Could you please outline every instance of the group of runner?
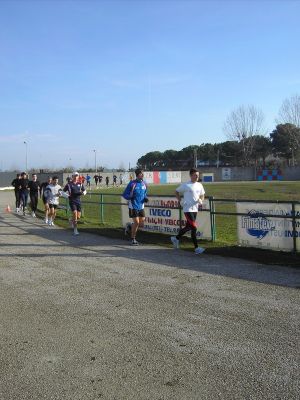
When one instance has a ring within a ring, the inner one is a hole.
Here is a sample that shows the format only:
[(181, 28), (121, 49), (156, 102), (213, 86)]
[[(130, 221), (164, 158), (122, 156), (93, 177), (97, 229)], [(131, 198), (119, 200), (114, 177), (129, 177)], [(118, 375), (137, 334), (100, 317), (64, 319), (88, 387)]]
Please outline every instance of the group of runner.
[[(202, 204), (204, 199), (205, 193), (203, 186), (199, 181), (199, 171), (193, 168), (189, 171), (190, 177), (190, 181), (182, 184), (175, 190), (175, 195), (183, 210), (186, 219), (186, 223), (184, 227), (180, 229), (177, 235), (171, 237), (171, 241), (175, 249), (179, 248), (181, 237), (190, 230), (195, 253), (200, 254), (205, 250), (198, 246), (196, 232), (197, 234), (197, 226), (196, 221), (198, 211), (202, 209)], [(132, 223), (127, 223), (125, 229), (125, 234), (130, 235), (131, 239), (131, 244), (135, 246), (139, 245), (136, 236), (138, 229), (144, 227), (145, 215), (144, 205), (148, 202), (147, 189), (147, 185), (143, 178), (144, 174), (140, 168), (135, 171), (136, 179), (130, 181), (123, 193), (123, 198), (128, 200), (129, 216), (132, 220)]]
[(36, 174), (32, 174), (32, 178), (33, 179), (29, 180), (26, 173), (22, 172), (21, 174), (17, 174), (16, 178), (12, 181), (11, 185), (14, 187), (15, 197), (16, 212), (18, 213), (22, 212), (24, 216), (28, 201), (28, 196), (29, 194), (31, 204), (32, 214), (33, 217), (36, 217), (35, 213), (36, 213), (38, 201), (38, 197), (40, 188), (40, 184), (38, 180)]
[[(68, 198), (72, 216), (71, 223), (74, 235), (78, 235), (77, 223), (81, 216), (81, 196), (86, 194), (86, 190), (78, 172), (74, 172), (67, 180), (67, 184), (63, 188), (59, 185), (57, 176), (49, 177), (46, 182), (40, 183), (37, 179), (37, 175), (33, 173), (30, 181), (26, 173), (22, 171), (12, 182), (15, 191), (16, 205), (16, 212), (25, 214), (29, 193), (32, 213), (32, 217), (36, 217), (36, 213), (39, 194), (43, 201), (45, 213), (45, 223), (50, 226), (54, 226), (55, 219), (60, 197)], [(191, 230), (191, 237), (196, 255), (201, 253), (205, 250), (198, 246), (196, 234), (197, 230), (196, 220), (199, 209), (201, 209), (205, 193), (203, 186), (199, 181), (199, 172), (193, 168), (190, 171), (190, 181), (182, 184), (175, 190), (175, 196), (181, 205), (186, 219), (186, 223), (184, 227), (180, 229), (177, 235), (170, 238), (174, 248), (179, 248), (180, 240), (183, 235)], [(148, 202), (147, 189), (147, 183), (143, 180), (144, 174), (140, 168), (135, 171), (136, 179), (131, 179), (123, 193), (123, 198), (128, 201), (129, 215), (133, 222), (126, 224), (125, 233), (131, 237), (131, 244), (135, 246), (139, 245), (136, 237), (138, 229), (144, 227), (145, 215), (144, 204)], [(91, 179), (86, 179), (88, 183)]]
[(36, 213), (39, 195), (44, 204), (45, 218), (45, 223), (49, 226), (54, 226), (54, 222), (56, 215), (56, 211), (59, 205), (59, 198), (61, 197), (68, 198), (70, 208), (72, 212), (72, 216), (71, 223), (74, 235), (78, 235), (77, 223), (81, 216), (81, 196), (86, 194), (86, 190), (82, 182), (78, 173), (74, 172), (63, 189), (59, 184), (59, 180), (57, 176), (49, 177), (46, 182), (40, 183), (37, 179), (37, 175), (34, 173), (31, 180), (29, 180), (26, 173), (22, 172), (21, 174), (17, 174), (16, 178), (11, 183), (14, 188), (16, 203), (16, 212), (18, 213), (22, 212), (24, 217), (26, 215), (26, 211), (28, 199), (28, 194), (30, 197), (31, 213), (32, 217), (36, 217)]
[[(97, 189), (97, 187), (102, 185), (103, 177), (102, 175), (95, 174), (93, 178), (94, 178), (95, 185)], [(112, 186), (114, 186), (118, 187), (118, 179), (117, 175), (114, 174), (112, 178)], [(120, 174), (119, 177), (119, 185), (121, 186), (123, 185), (123, 181), (124, 179), (123, 174)], [(110, 178), (111, 177), (107, 176), (105, 178), (105, 183), (106, 187), (108, 187), (110, 183)]]

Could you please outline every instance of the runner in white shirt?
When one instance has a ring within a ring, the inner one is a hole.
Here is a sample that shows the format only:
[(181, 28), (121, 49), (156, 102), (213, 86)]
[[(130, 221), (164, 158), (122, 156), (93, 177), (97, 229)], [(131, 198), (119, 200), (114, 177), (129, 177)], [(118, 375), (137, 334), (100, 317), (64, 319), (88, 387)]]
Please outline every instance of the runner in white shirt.
[(187, 183), (183, 183), (177, 188), (175, 193), (176, 197), (182, 206), (186, 219), (186, 224), (179, 232), (176, 236), (172, 236), (171, 238), (174, 248), (179, 248), (179, 240), (186, 232), (191, 231), (191, 236), (195, 249), (195, 254), (200, 254), (205, 250), (198, 246), (196, 234), (197, 230), (196, 220), (198, 211), (201, 207), (204, 199), (205, 191), (202, 184), (198, 182), (199, 178), (199, 173), (196, 169), (192, 168), (190, 171), (191, 180)]
[(62, 190), (61, 186), (59, 185), (58, 184), (58, 178), (59, 177), (55, 176), (52, 179), (52, 183), (49, 184), (44, 191), (44, 195), (49, 205), (48, 224), (50, 226), (54, 226), (54, 220), (56, 216), (56, 210), (59, 204), (59, 197)]

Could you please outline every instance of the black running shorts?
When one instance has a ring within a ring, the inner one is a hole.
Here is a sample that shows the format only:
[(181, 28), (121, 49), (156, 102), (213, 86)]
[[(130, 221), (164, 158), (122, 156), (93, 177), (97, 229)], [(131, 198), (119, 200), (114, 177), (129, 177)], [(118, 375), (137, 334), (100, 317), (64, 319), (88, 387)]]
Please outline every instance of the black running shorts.
[(130, 218), (145, 217), (145, 213), (144, 209), (140, 210), (133, 209), (129, 208), (129, 216)]
[(81, 212), (81, 204), (76, 202), (71, 202), (71, 201), (69, 202), (70, 208), (73, 211), (71, 212), (78, 211), (76, 212)]

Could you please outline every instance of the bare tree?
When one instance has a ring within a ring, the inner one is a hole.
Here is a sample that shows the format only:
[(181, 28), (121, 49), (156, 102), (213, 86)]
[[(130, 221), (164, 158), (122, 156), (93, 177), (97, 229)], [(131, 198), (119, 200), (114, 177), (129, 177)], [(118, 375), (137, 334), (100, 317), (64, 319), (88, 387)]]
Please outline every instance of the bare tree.
[(284, 100), (278, 114), (278, 121), (277, 119), (278, 124), (283, 124), (287, 123), (292, 124), (300, 128), (300, 96), (298, 95), (294, 95)]
[(249, 163), (257, 135), (262, 135), (264, 118), (263, 112), (259, 109), (252, 105), (246, 106), (242, 105), (236, 109), (231, 112), (224, 123), (223, 130), (228, 138), (239, 142), (243, 155), (244, 161), (248, 166)]
[[(277, 119), (277, 123), (280, 124), (285, 124), (294, 125), (298, 128), (300, 128), (300, 96), (298, 95), (294, 95), (284, 100), (278, 114), (279, 118)], [(300, 142), (298, 136), (294, 134), (296, 131), (292, 129), (290, 133), (292, 135), (293, 139), (298, 147), (300, 147)]]

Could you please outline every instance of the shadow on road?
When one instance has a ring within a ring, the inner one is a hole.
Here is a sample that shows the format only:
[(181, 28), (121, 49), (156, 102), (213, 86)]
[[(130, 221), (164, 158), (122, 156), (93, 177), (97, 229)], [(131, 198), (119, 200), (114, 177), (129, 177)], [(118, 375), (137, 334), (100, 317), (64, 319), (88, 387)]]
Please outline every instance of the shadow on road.
[(300, 270), (277, 266), (268, 266), (241, 259), (228, 258), (206, 254), (198, 255), (188, 251), (177, 250), (151, 245), (133, 247), (125, 240), (108, 238), (84, 232), (78, 237), (72, 236), (71, 230), (43, 226), (42, 221), (17, 215), (0, 215), (0, 240), (1, 246), (0, 259), (13, 255), (17, 257), (42, 258), (55, 256), (76, 258), (80, 257), (91, 258), (115, 257), (119, 259), (120, 266), (122, 266), (122, 258), (137, 260), (141, 262), (149, 262), (155, 265), (162, 265), (178, 269), (187, 269), (203, 273), (262, 283), (296, 288), (300, 288)]

